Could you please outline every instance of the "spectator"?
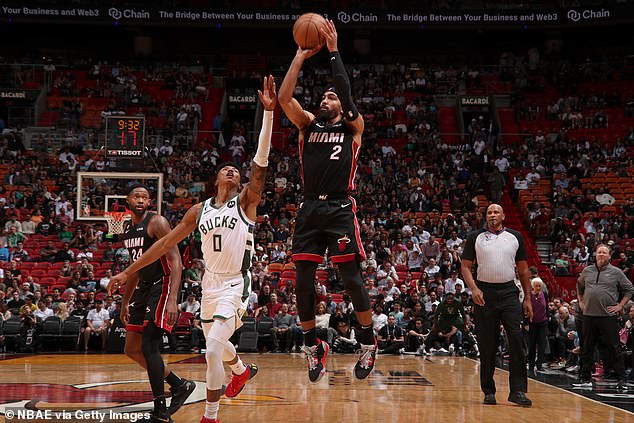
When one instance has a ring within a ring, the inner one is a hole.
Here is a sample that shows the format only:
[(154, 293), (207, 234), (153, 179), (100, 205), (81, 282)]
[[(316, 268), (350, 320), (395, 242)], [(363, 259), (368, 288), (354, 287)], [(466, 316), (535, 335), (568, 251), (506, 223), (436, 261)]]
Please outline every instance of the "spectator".
[(547, 308), (547, 301), (543, 289), (543, 282), (541, 278), (536, 277), (531, 280), (531, 300), (533, 308), (533, 317), (530, 321), (529, 326), (529, 342), (528, 363), (529, 371), (533, 372), (538, 371), (543, 371), (543, 365), (545, 361), (545, 355), (547, 340), (548, 319)]
[(197, 297), (193, 294), (189, 294), (187, 297), (186, 301), (180, 304), (179, 307), (181, 311), (194, 314), (194, 315), (198, 313), (200, 309), (200, 302), (195, 298)]
[(54, 313), (52, 309), (48, 308), (45, 301), (41, 300), (39, 301), (38, 302), (38, 306), (37, 310), (33, 313), (34, 317), (41, 321), (43, 321), (47, 318), (54, 315)]
[(84, 347), (85, 351), (88, 351), (88, 347), (91, 335), (101, 336), (102, 345), (102, 349), (105, 349), (110, 319), (108, 311), (103, 308), (103, 302), (100, 300), (95, 300), (95, 308), (89, 311), (86, 318), (86, 327), (84, 333)]
[(378, 354), (391, 354), (398, 353), (404, 345), (404, 332), (400, 327), (396, 325), (396, 317), (392, 315), (387, 318), (387, 323), (379, 330), (377, 339), (378, 341)]
[(282, 304), (280, 308), (280, 312), (275, 315), (274, 322), (273, 332), (276, 339), (276, 344), (279, 352), (290, 352), (292, 346), (291, 337), (292, 332), (291, 329), (295, 319), (288, 312), (288, 304)]
[(14, 249), (11, 251), (9, 259), (12, 260), (24, 262), (27, 261), (31, 261), (29, 254), (23, 247), (24, 246), (23, 242), (19, 241)]

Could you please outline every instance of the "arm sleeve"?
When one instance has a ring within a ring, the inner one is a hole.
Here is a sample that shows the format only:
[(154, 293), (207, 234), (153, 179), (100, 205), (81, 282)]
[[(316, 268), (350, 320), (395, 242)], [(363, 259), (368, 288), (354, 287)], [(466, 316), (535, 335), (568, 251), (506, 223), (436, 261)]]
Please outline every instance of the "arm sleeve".
[(263, 117), (262, 126), (259, 137), (258, 148), (255, 155), (253, 160), (258, 166), (263, 167), (268, 167), (268, 158), (270, 150), (272, 129), (273, 125), (273, 111), (264, 110)]
[(632, 298), (634, 293), (634, 288), (631, 282), (623, 272), (623, 271), (619, 269), (619, 282), (621, 294), (624, 296), (628, 296), (628, 294), (631, 299)]
[(359, 113), (351, 95), (351, 87), (347, 72), (338, 51), (330, 53), (331, 70), (334, 81), (335, 88), (343, 109), (345, 119), (352, 121), (358, 117)]

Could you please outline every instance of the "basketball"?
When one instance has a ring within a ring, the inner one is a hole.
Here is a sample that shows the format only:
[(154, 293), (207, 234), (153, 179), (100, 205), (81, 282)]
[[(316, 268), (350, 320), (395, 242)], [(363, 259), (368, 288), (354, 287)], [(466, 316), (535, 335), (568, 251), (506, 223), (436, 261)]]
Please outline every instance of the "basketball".
[(293, 27), (293, 36), (296, 43), (303, 49), (311, 49), (318, 45), (323, 44), (324, 38), (321, 30), (325, 24), (325, 20), (322, 16), (315, 13), (307, 13), (300, 16), (296, 21)]

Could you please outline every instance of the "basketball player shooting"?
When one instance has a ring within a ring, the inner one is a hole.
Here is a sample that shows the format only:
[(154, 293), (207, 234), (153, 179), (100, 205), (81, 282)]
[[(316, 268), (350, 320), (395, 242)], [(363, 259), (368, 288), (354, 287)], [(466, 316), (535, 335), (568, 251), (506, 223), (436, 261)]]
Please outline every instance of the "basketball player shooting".
[(224, 375), (223, 361), (227, 362), (232, 371), (232, 378), (224, 393), (228, 397), (234, 397), (240, 393), (246, 382), (256, 374), (258, 369), (254, 364), (244, 365), (229, 339), (241, 323), (241, 317), (245, 312), (251, 287), (249, 270), (254, 246), (254, 229), (258, 206), (265, 183), (273, 121), (273, 113), (276, 103), (276, 89), (273, 77), (264, 77), (263, 89), (258, 93), (265, 110), (257, 151), (254, 157), (248, 184), (241, 190), (240, 170), (232, 163), (220, 164), (216, 178), (217, 196), (195, 205), (187, 211), (182, 220), (174, 229), (156, 243), (125, 271), (113, 277), (115, 283), (121, 284), (142, 268), (160, 257), (197, 229), (201, 232), (203, 257), (206, 267), (202, 282), (201, 320), (206, 339), (206, 352), (207, 370), (206, 374), (207, 396), (206, 409), (200, 423), (216, 423)]
[(358, 361), (353, 372), (358, 379), (364, 379), (370, 374), (374, 366), (377, 345), (373, 332), (369, 297), (361, 276), (360, 262), (365, 260), (356, 213), (356, 202), (350, 194), (355, 188), (355, 176), (358, 156), (364, 129), (364, 121), (352, 99), (349, 78), (338, 51), (336, 30), (332, 20), (327, 20), (322, 30), (329, 53), (334, 86), (324, 92), (317, 117), (302, 108), (292, 96), (303, 61), (319, 52), (321, 45), (309, 50), (299, 47), (280, 88), (279, 100), (282, 108), (288, 117), (300, 130), (299, 149), (304, 190), (304, 202), (298, 212), (293, 239), (293, 259), (296, 264), (297, 292), (298, 308), (305, 340), (304, 351), (308, 360), (309, 380), (316, 383), (326, 372), (326, 359), (329, 348), (327, 343), (316, 338), (315, 327), (315, 300), (314, 279), (317, 265), (321, 263), (327, 247), (333, 263), (338, 265), (346, 289), (350, 294), (358, 320), (362, 327), (360, 338), (361, 348), (357, 351)]
[[(178, 410), (195, 389), (195, 382), (178, 378), (165, 364), (160, 353), (163, 330), (170, 332), (178, 316), (177, 303), (181, 280), (182, 264), (178, 249), (174, 246), (168, 249), (161, 255), (139, 267), (139, 271), (128, 278), (121, 306), (121, 319), (126, 325), (125, 353), (147, 371), (154, 398), (154, 409), (149, 422), (170, 422), (169, 416)], [(151, 197), (150, 191), (146, 186), (138, 184), (130, 187), (126, 201), (132, 216), (130, 221), (125, 222), (122, 237), (132, 262), (136, 263), (151, 246), (170, 231), (170, 226), (165, 217), (149, 211)], [(166, 406), (166, 396), (164, 388), (164, 380), (171, 386), (171, 401), (169, 410)], [(109, 283), (108, 292), (112, 294), (119, 291), (120, 283), (113, 279)]]

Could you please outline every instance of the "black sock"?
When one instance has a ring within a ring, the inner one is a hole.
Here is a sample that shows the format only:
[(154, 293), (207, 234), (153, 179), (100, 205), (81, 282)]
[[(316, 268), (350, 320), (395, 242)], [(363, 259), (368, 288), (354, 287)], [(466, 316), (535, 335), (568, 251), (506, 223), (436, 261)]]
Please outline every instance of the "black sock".
[(155, 414), (164, 415), (168, 414), (167, 413), (166, 398), (165, 396), (162, 396), (154, 398), (154, 410)]
[(305, 345), (311, 347), (317, 345), (316, 330), (313, 328), (305, 331), (304, 332), (304, 337)]
[(367, 345), (373, 345), (375, 339), (372, 325), (368, 326), (362, 326), (361, 332), (360, 333), (359, 340), (362, 344)]
[(165, 377), (165, 381), (172, 387), (180, 386), (180, 385), (184, 383), (183, 379), (180, 378), (172, 372), (170, 370), (170, 373)]

